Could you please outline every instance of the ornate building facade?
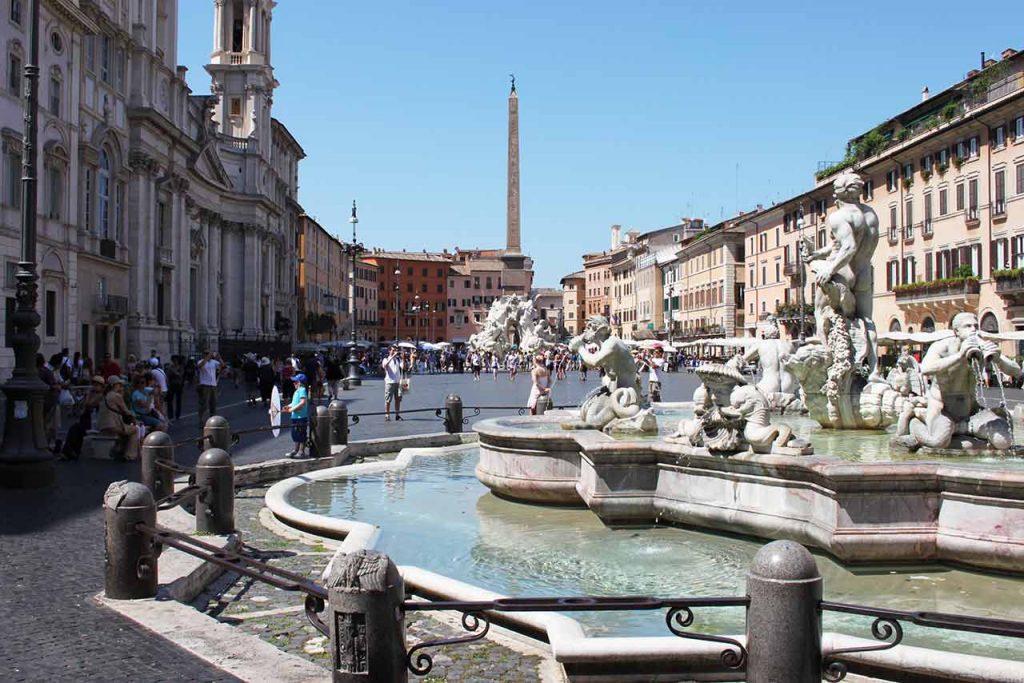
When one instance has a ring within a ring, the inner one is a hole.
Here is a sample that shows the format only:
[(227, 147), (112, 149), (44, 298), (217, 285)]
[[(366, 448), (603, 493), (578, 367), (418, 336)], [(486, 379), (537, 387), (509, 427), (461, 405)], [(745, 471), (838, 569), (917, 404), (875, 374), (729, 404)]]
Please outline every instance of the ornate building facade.
[[(186, 68), (177, 65), (178, 0), (68, 0), (41, 7), (41, 39), (39, 231), (41, 350), (45, 355), (67, 347), (100, 359), (107, 353), (123, 360), (127, 355), (189, 353), (212, 347), (228, 356), (242, 349), (271, 353), (290, 349), (294, 329), (299, 205), (297, 201), (298, 163), (305, 153), (284, 125), (271, 117), (272, 93), (277, 84), (270, 61), (272, 0), (214, 0), (215, 39), (211, 59), (212, 96), (193, 96), (186, 80)], [(19, 3), (6, 3), (0, 31), (6, 50), (5, 86), (0, 94), (0, 135), (3, 145), (3, 173), (0, 177), (0, 252), (8, 276), (18, 257), (22, 112), (20, 73), (27, 45), (28, 17)], [(6, 331), (13, 302), (13, 278), (6, 277), (4, 285)], [(0, 357), (0, 374), (6, 374), (14, 363), (5, 338)]]

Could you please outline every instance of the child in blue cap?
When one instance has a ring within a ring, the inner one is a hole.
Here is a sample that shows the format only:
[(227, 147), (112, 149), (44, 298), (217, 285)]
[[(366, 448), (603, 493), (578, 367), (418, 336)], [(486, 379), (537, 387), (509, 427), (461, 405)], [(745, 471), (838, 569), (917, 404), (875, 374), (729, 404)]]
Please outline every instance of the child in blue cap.
[(305, 374), (299, 373), (291, 378), (294, 385), (294, 390), (291, 403), (282, 408), (282, 412), (291, 414), (291, 436), (295, 445), (293, 450), (286, 455), (290, 458), (299, 458), (306, 457), (306, 448), (308, 421), (308, 409), (307, 390), (305, 386), (306, 378)]

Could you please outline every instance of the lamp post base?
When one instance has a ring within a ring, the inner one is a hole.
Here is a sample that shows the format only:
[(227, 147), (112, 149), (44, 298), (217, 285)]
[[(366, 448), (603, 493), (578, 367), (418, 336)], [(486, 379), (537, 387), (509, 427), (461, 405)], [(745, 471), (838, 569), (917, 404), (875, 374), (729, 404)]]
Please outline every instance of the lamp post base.
[(361, 379), (359, 373), (359, 364), (357, 360), (352, 359), (348, 361), (348, 375), (346, 379), (348, 386), (361, 386)]
[(0, 488), (15, 489), (41, 488), (51, 485), (55, 478), (53, 455), (45, 446), (46, 438), (43, 413), (44, 397), (49, 388), (35, 377), (13, 377), (3, 388), (6, 398), (6, 412), (2, 444), (0, 448)]

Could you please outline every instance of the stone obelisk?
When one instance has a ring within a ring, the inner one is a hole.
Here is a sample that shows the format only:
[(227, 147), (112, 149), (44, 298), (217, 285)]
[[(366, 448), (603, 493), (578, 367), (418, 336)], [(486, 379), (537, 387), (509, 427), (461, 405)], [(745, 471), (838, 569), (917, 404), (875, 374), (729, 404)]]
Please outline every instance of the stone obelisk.
[(510, 95), (508, 99), (508, 137), (507, 200), (506, 255), (516, 255), (521, 254), (520, 202), (520, 177), (518, 99), (515, 84), (515, 80), (513, 75)]

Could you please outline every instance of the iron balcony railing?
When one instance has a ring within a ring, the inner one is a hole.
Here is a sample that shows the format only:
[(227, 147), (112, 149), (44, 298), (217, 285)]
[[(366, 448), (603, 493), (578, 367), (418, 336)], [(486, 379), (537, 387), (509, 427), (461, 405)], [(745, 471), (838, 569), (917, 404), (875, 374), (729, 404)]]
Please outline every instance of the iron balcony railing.
[(94, 311), (112, 316), (122, 317), (127, 315), (128, 307), (128, 298), (123, 296), (107, 294), (105, 295), (97, 295)]

